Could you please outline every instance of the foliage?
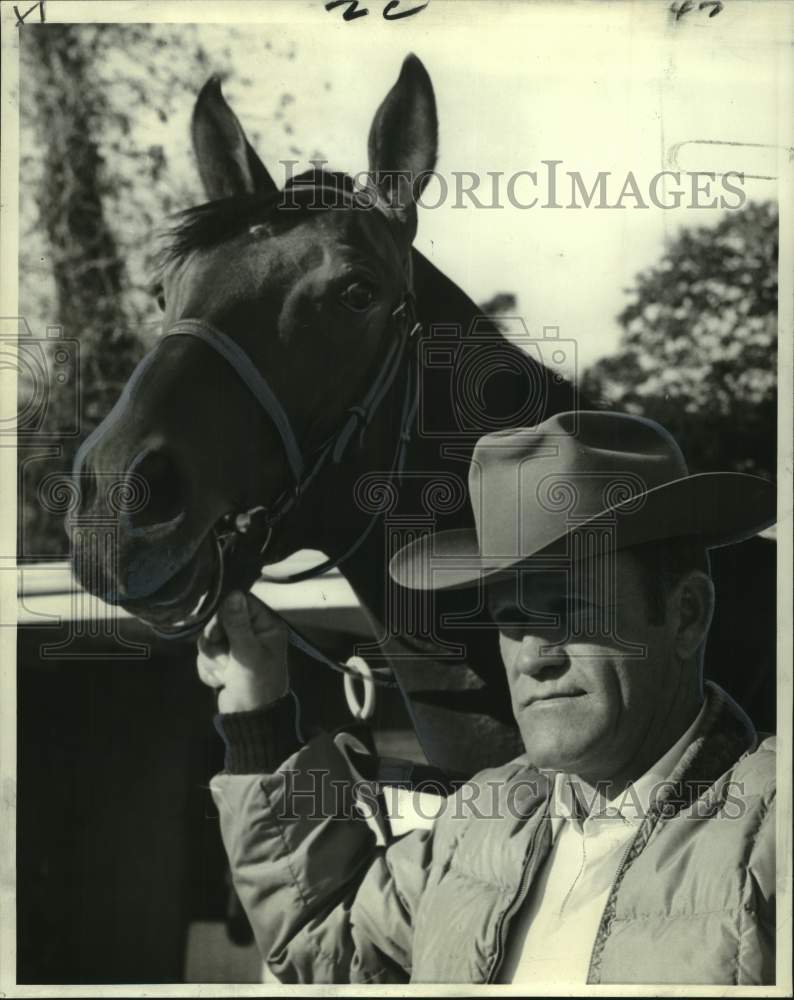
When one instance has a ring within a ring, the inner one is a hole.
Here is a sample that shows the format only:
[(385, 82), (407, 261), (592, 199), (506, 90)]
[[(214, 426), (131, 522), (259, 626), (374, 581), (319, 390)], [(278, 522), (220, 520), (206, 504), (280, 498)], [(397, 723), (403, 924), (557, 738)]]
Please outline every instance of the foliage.
[[(56, 316), (66, 338), (79, 340), (82, 364), (76, 372), (77, 357), (73, 357), (70, 381), (92, 388), (86, 399), (85, 417), (92, 425), (109, 402), (109, 396), (140, 349), (137, 339), (125, 331), (121, 298), (127, 281), (114, 235), (107, 223), (102, 193), (106, 183), (102, 159), (94, 133), (94, 122), (103, 109), (104, 95), (89, 80), (90, 55), (76, 36), (75, 28), (67, 25), (53, 32), (50, 28), (26, 33), (25, 60), (32, 68), (30, 93), (42, 150), (41, 169), (33, 184), (41, 237), (45, 242), (52, 279), (53, 309), (49, 316)], [(30, 461), (22, 465), (23, 531), (19, 549), (27, 554), (41, 545), (50, 548), (63, 535), (41, 504), (35, 486), (42, 464)], [(74, 394), (61, 391), (51, 379), (47, 395), (47, 411), (40, 431), (55, 436), (60, 451), (48, 465), (48, 472), (67, 470), (72, 461), (75, 438), (57, 438), (59, 429), (71, 423), (63, 409), (74, 407)], [(23, 291), (22, 302), (23, 316), (29, 311)], [(32, 170), (22, 173), (29, 186)], [(107, 349), (108, 338), (114, 347)]]
[(778, 219), (776, 207), (768, 203), (749, 203), (741, 210), (729, 213), (714, 227), (683, 229), (655, 266), (639, 274), (630, 293), (631, 299), (618, 318), (623, 330), (619, 352), (594, 364), (584, 375), (582, 390), (607, 405), (653, 418), (668, 428), (679, 442), (693, 471), (725, 469), (754, 472), (774, 479), (776, 467), (777, 275)]

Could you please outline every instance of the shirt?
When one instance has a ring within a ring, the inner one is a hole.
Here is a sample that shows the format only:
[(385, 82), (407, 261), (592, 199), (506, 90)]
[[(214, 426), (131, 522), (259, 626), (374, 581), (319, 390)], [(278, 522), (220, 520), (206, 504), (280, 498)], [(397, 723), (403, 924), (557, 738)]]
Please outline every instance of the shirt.
[[(695, 737), (706, 709), (704, 705), (694, 721), (682, 736), (644, 775), (611, 801), (604, 799), (577, 778), (559, 773), (555, 775), (551, 801), (552, 848), (525, 902), (514, 920), (499, 978), (502, 983), (585, 984), (587, 980), (592, 950), (611, 887), (622, 861), (654, 798), (657, 787), (668, 778)], [(592, 805), (583, 821), (578, 816), (577, 798)]]

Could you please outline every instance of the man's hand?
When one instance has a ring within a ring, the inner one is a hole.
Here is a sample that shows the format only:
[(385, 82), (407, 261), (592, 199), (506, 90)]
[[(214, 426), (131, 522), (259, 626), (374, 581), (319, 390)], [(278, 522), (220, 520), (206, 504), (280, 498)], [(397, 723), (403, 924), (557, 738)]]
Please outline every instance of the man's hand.
[(219, 690), (218, 708), (221, 713), (244, 712), (264, 707), (286, 694), (289, 686), (287, 663), (288, 634), (286, 624), (264, 604), (252, 595), (237, 591), (229, 594), (199, 639), (197, 665), (199, 676), (206, 685)]

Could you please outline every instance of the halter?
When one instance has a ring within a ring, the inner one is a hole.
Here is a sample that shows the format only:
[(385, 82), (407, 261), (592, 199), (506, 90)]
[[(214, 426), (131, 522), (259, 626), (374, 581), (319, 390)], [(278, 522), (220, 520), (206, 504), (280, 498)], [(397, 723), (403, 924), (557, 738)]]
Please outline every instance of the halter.
[[(193, 317), (176, 321), (161, 340), (179, 336), (197, 339), (221, 356), (244, 384), (278, 434), (293, 483), (268, 507), (258, 506), (226, 518), (227, 530), (213, 529), (214, 543), (215, 580), (192, 622), (170, 627), (152, 626), (157, 635), (167, 639), (183, 639), (197, 634), (215, 613), (226, 590), (225, 565), (232, 553), (246, 564), (240, 574), (261, 576), (261, 558), (268, 546), (274, 527), (297, 505), (321, 471), (329, 464), (340, 465), (356, 435), (360, 446), (381, 403), (395, 383), (408, 350), (409, 362), (397, 444), (391, 470), (399, 478), (403, 469), (417, 402), (409, 346), (422, 327), (416, 316), (410, 255), (403, 297), (390, 314), (390, 321), (400, 327), (362, 401), (349, 407), (338, 430), (307, 455), (299, 442), (287, 413), (266, 378), (236, 341), (209, 323)], [(340, 194), (347, 205), (386, 210), (372, 199), (372, 190), (365, 192), (366, 203), (359, 193), (325, 185), (315, 185), (300, 178), (290, 185), (291, 195), (304, 199), (330, 192), (338, 199)], [(265, 577), (270, 583), (293, 583), (317, 577), (342, 564), (361, 546), (371, 532), (379, 516), (374, 514), (365, 528), (342, 555), (304, 571), (278, 578)], [(357, 673), (328, 658), (288, 625), (290, 643), (335, 670), (358, 677)], [(375, 675), (374, 682), (396, 687), (396, 682)]]

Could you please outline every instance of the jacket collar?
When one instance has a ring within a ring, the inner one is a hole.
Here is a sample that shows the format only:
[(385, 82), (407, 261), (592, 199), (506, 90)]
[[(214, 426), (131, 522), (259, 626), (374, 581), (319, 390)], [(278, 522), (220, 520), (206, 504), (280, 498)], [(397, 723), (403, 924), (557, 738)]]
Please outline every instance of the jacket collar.
[(650, 807), (666, 816), (671, 816), (690, 805), (745, 755), (758, 745), (758, 736), (752, 722), (742, 708), (721, 688), (713, 682), (706, 682), (706, 697), (701, 726), (670, 775), (669, 781), (662, 786)]

